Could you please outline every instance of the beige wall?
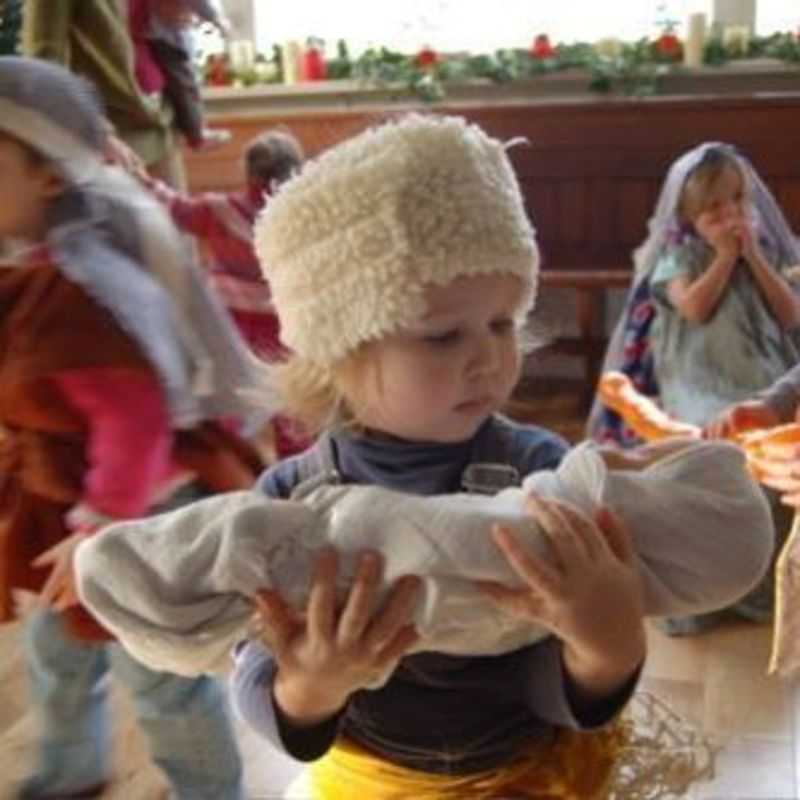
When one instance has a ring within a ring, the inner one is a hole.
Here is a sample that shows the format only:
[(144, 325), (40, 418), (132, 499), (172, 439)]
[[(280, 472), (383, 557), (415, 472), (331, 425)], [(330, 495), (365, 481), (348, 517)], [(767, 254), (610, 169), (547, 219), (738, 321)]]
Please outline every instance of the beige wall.
[(756, 0), (713, 0), (712, 24), (722, 30), (727, 26), (747, 26), (752, 34), (755, 30)]
[(258, 0), (220, 0), (220, 3), (224, 8), (231, 22), (231, 38), (234, 40), (242, 39), (255, 40), (255, 20), (254, 3)]

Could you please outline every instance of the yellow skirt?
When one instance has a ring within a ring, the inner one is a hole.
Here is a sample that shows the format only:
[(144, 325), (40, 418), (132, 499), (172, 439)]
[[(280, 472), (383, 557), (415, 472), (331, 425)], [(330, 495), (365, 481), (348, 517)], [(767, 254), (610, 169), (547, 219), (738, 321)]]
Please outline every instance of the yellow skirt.
[(600, 731), (581, 733), (562, 730), (551, 743), (538, 743), (513, 762), (503, 767), (467, 776), (455, 776), (431, 774), (392, 764), (347, 739), (339, 740), (325, 756), (311, 765), (310, 774), (314, 800), (451, 800), (488, 800), (492, 798), (536, 800), (593, 800), (606, 797), (615, 762), (626, 741), (625, 726), (618, 722)]

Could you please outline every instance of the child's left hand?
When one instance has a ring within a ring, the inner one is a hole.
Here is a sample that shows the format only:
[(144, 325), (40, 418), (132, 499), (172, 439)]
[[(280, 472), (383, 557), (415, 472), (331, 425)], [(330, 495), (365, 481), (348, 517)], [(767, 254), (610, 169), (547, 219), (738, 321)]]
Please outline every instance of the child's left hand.
[(763, 454), (752, 458), (753, 465), (757, 472), (759, 482), (768, 487), (781, 493), (781, 503), (800, 511), (800, 447), (795, 444), (767, 444), (762, 447)]
[(744, 216), (736, 223), (735, 230), (740, 243), (742, 257), (750, 264), (757, 260), (764, 261), (764, 255), (758, 240), (758, 236), (752, 220), (748, 217)]
[(31, 564), (35, 567), (43, 567), (52, 566), (51, 571), (38, 597), (38, 604), (40, 608), (48, 608), (60, 612), (81, 603), (77, 593), (73, 561), (76, 548), (89, 535), (88, 531), (78, 530), (62, 541), (36, 558)]
[(493, 533), (497, 545), (526, 585), (523, 589), (513, 589), (495, 582), (482, 582), (478, 585), (497, 605), (510, 613), (526, 618), (549, 629), (563, 641), (565, 665), (573, 680), (589, 693), (605, 694), (618, 688), (642, 662), (646, 652), (641, 584), (629, 535), (622, 522), (606, 509), (599, 509), (594, 522), (563, 504), (530, 496), (525, 509), (535, 518), (549, 539), (555, 563), (549, 563), (528, 554), (509, 530), (498, 525)]

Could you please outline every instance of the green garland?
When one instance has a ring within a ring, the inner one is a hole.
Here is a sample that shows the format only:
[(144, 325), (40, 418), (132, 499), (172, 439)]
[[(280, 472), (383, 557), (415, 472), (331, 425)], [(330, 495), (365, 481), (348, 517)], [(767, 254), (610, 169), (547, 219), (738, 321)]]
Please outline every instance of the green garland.
[[(363, 85), (388, 88), (395, 87), (408, 91), (427, 102), (437, 102), (445, 98), (447, 85), (481, 78), (498, 84), (530, 79), (571, 69), (579, 69), (588, 73), (588, 89), (599, 92), (618, 92), (629, 95), (649, 95), (659, 93), (661, 77), (683, 66), (679, 60), (660, 52), (655, 41), (644, 38), (632, 43), (617, 43), (614, 54), (605, 54), (595, 45), (587, 43), (561, 44), (555, 46), (548, 57), (537, 57), (525, 49), (502, 49), (490, 54), (472, 54), (437, 56), (427, 64), (418, 55), (410, 55), (382, 47), (368, 49), (356, 59), (351, 59), (344, 41), (338, 43), (336, 58), (327, 61), (327, 79), (355, 79)], [(800, 39), (792, 33), (777, 33), (770, 36), (751, 38), (744, 53), (727, 48), (719, 38), (712, 38), (705, 44), (703, 62), (710, 66), (718, 66), (741, 59), (774, 58), (787, 64), (800, 66)], [(262, 63), (271, 63), (274, 67), (268, 80), (259, 81), (252, 70), (245, 74), (232, 73), (231, 78), (248, 86), (258, 82), (280, 82), (282, 78), (280, 67), (280, 48), (276, 48), (271, 59), (261, 58)]]
[(18, 42), (22, 19), (22, 0), (0, 0), (0, 55), (12, 55), (17, 52)]

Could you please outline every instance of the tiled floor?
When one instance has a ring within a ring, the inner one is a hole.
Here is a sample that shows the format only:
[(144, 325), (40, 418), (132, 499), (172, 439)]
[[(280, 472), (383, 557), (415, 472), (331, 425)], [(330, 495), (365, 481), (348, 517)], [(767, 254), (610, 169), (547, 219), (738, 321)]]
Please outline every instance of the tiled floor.
[(766, 675), (771, 633), (770, 627), (739, 623), (732, 623), (702, 636), (689, 639), (670, 639), (655, 630), (651, 630), (649, 659), (643, 686), (661, 698), (686, 719), (697, 725), (719, 749), (716, 760), (716, 777), (696, 785), (689, 796), (695, 800), (785, 800), (798, 797), (797, 759), (799, 707), (797, 685)]
[[(800, 686), (766, 676), (771, 630), (767, 626), (732, 623), (695, 639), (671, 639), (651, 628), (649, 658), (642, 685), (706, 737), (716, 750), (714, 778), (695, 784), (685, 797), (691, 800), (791, 800), (800, 796)], [(32, 721), (26, 712), (24, 676), (19, 650), (17, 625), (0, 626), (0, 800), (11, 800), (13, 783), (26, 771), (35, 732)], [(115, 728), (115, 781), (106, 796), (109, 800), (163, 800), (168, 793), (160, 776), (148, 761), (145, 746), (131, 719), (129, 703), (120, 691), (114, 692)], [(251, 800), (278, 800), (298, 773), (297, 766), (274, 753), (240, 725), (238, 730)], [(575, 413), (573, 399), (554, 395), (531, 405), (527, 398), (515, 403), (509, 411), (521, 419), (533, 419), (555, 429), (574, 442), (582, 436), (582, 424)], [(646, 793), (636, 795), (636, 800), (669, 800), (665, 795)]]
[[(651, 629), (649, 660), (642, 686), (704, 733), (717, 748), (715, 778), (696, 784), (685, 797), (695, 800), (788, 800), (798, 797), (800, 761), (798, 726), (800, 711), (798, 686), (765, 675), (771, 629), (742, 623), (735, 623), (693, 639), (670, 639)], [(14, 780), (25, 771), (34, 729), (24, 703), (24, 687), (15, 626), (0, 627), (0, 800), (10, 800)], [(161, 800), (167, 795), (160, 777), (148, 763), (143, 742), (131, 721), (127, 698), (115, 692), (116, 731), (115, 736), (116, 783), (107, 794), (108, 800)], [(240, 727), (241, 745), (247, 768), (247, 780), (253, 800), (277, 800), (297, 773), (297, 767), (275, 755), (249, 732)]]

